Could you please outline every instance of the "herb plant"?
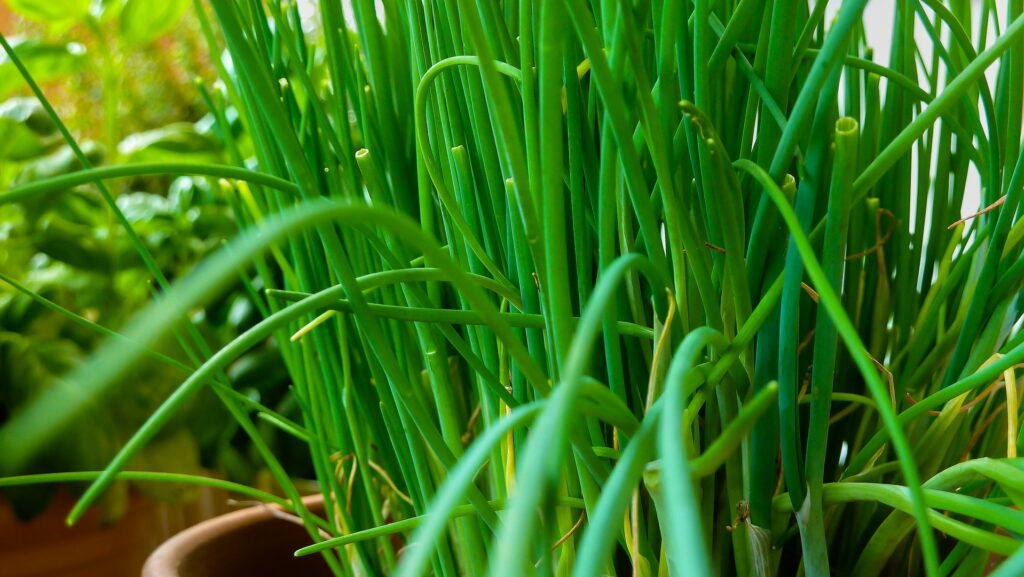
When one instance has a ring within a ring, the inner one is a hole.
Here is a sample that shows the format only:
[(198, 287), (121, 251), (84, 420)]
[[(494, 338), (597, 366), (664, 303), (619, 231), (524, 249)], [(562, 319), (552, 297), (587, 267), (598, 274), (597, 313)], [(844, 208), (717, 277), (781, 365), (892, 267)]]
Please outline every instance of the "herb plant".
[[(123, 472), (132, 457), (199, 391), (211, 388), (260, 452), (314, 543), (297, 554), (320, 553), (337, 575), (750, 575), (907, 574), (1018, 575), (1024, 570), (1018, 367), (1024, 359), (1021, 325), (1024, 62), (1024, 5), (1012, 0), (1001, 13), (993, 2), (901, 0), (894, 5), (890, 62), (873, 62), (862, 19), (867, 0), (845, 0), (830, 21), (827, 3), (786, 0), (411, 2), (319, 2), (313, 15), (293, 3), (195, 2), (222, 85), (199, 87), (218, 122), (232, 165), (163, 162), (92, 168), (15, 187), (3, 201), (93, 181), (108, 200), (104, 180), (143, 174), (187, 174), (215, 178), (233, 210), (240, 235), (188, 275), (171, 285), (118, 212), (160, 289), (159, 297), (56, 388), (0, 429), (0, 465), (15, 473), (69, 420), (99, 398), (123, 393), (123, 377), (136, 363), (169, 362), (152, 349), (174, 333), (191, 360), (188, 377), (94, 481), (68, 519), (73, 520)], [(270, 338), (279, 344), (303, 416), (290, 419), (234, 391), (224, 369), (233, 359)], [(232, 286), (259, 277), (264, 319), (222, 349), (211, 351), (186, 316)], [(262, 419), (305, 443), (326, 503), (322, 517), (309, 512), (255, 424)], [(980, 187), (975, 215), (960, 217), (975, 171)], [(237, 113), (242, 131), (227, 130), (229, 112)], [(925, 53), (914, 29), (926, 31)]]

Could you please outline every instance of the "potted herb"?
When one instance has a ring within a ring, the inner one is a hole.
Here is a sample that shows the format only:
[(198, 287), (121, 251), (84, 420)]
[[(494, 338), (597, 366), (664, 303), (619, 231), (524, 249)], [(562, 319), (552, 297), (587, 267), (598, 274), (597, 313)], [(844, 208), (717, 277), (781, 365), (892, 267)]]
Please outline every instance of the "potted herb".
[[(315, 5), (215, 1), (195, 6), (224, 88), (205, 92), (221, 127), (235, 109), (243, 131), (220, 130), (234, 166), (163, 164), (80, 171), (81, 183), (157, 171), (216, 176), (242, 230), (233, 241), (175, 284), (160, 282), (160, 296), (53, 391), (0, 428), (1, 465), (14, 472), (93, 399), (119, 391), (123, 377), (176, 330), (204, 361), (151, 415), (69, 514), (75, 522), (143, 449), (192, 397), (211, 389), (258, 448), (285, 496), (270, 515), (304, 525), (302, 556), (316, 554), (335, 575), (830, 575), (1017, 575), (1023, 567), (1018, 367), (1024, 357), (1019, 300), (1023, 272), (1021, 219), (1024, 15), (1015, 1), (997, 15), (994, 3), (900, 2), (890, 15), (892, 47), (889, 63), (875, 63), (866, 42), (865, 0), (847, 0), (830, 13), (826, 2), (446, 2), (354, 2), (350, 13), (333, 1)], [(235, 358), (270, 338), (279, 345), (302, 415), (294, 420), (238, 395), (222, 372)], [(214, 352), (189, 328), (187, 315), (232, 287), (259, 278), (264, 319)], [(323, 509), (311, 511), (256, 426), (261, 419), (305, 444), (322, 493)], [(44, 179), (5, 194), (42, 194), (60, 184)], [(196, 575), (217, 566), (198, 559)]]

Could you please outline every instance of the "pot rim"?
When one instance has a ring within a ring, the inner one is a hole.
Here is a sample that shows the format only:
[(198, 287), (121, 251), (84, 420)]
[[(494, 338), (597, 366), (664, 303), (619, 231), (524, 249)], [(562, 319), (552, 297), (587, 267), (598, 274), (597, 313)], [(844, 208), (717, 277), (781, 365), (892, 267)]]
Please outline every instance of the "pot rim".
[[(149, 555), (142, 571), (142, 577), (165, 577), (169, 575), (177, 575), (180, 565), (205, 543), (245, 527), (273, 520), (280, 520), (270, 509), (282, 510), (281, 506), (274, 504), (261, 504), (214, 517), (181, 531), (165, 541)], [(316, 494), (303, 497), (302, 501), (307, 508), (314, 508), (323, 503), (323, 495)]]

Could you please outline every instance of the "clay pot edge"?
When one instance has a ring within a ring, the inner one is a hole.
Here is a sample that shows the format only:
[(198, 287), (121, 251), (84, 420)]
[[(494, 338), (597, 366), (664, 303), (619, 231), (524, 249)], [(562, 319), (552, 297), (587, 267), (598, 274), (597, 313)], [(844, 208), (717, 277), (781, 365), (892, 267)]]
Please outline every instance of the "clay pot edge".
[[(142, 571), (142, 577), (166, 577), (179, 575), (179, 568), (184, 560), (206, 543), (247, 526), (276, 519), (268, 507), (282, 510), (277, 504), (269, 504), (265, 506), (255, 506), (221, 515), (197, 524), (178, 533), (162, 543), (147, 559)], [(313, 495), (302, 498), (307, 508), (316, 509), (318, 505), (322, 506), (323, 495)]]

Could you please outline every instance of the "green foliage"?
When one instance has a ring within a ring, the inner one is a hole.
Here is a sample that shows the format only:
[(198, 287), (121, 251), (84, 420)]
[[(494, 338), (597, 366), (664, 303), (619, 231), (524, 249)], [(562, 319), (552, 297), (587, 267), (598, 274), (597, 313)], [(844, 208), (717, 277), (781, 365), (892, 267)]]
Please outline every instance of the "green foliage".
[(117, 150), (124, 158), (126, 162), (133, 163), (158, 162), (216, 162), (222, 155), (222, 145), (213, 135), (200, 133), (192, 123), (175, 123), (155, 129), (130, 135), (121, 141)]
[[(84, 46), (78, 43), (50, 43), (39, 40), (25, 38), (11, 40), (12, 45), (28, 70), (40, 83), (70, 76), (81, 72), (88, 60)], [(4, 54), (0, 59), (0, 98), (7, 98), (14, 92), (22, 88), (23, 83), (17, 70), (8, 57)]]
[(56, 129), (49, 120), (41, 106), (34, 99), (22, 98), (13, 98), (0, 105), (0, 143), (0, 159), (7, 161), (24, 161), (39, 156), (49, 148), (58, 142), (60, 137), (56, 133)]
[[(888, 64), (871, 62), (861, 0), (844, 1), (829, 21), (825, 1), (459, 2), (354, 2), (349, 15), (335, 2), (320, 2), (314, 19), (293, 3), (219, 2), (193, 4), (221, 82), (197, 85), (214, 122), (177, 124), (123, 139), (117, 153), (127, 166), (94, 167), (22, 65), (21, 72), (68, 145), (0, 198), (53, 216), (37, 219), (75, 246), (66, 262), (128, 263), (157, 286), (157, 296), (117, 331), (78, 322), (108, 339), (0, 427), (0, 468), (16, 475), (98, 399), (125, 397), (131, 374), (154, 362), (183, 371), (177, 384), (99, 475), (68, 518), (74, 521), (203, 394), (213, 394), (251, 443), (314, 542), (298, 554), (319, 553), (336, 575), (830, 575), (983, 575), (990, 563), (1018, 567), (1023, 528), (1019, 366), (1024, 360), (1021, 191), (1024, 187), (1024, 4), (1012, 0), (996, 26), (995, 2), (941, 4), (930, 0), (898, 2), (891, 15), (892, 55)], [(105, 180), (164, 173), (221, 179), (205, 192), (229, 207), (231, 218), (209, 218), (213, 231), (234, 223), (239, 234), (195, 268), (164, 259), (156, 247), (199, 228), (185, 204), (199, 188), (180, 185), (172, 195), (114, 194)], [(321, 517), (306, 510), (285, 467), (302, 445), (327, 504)], [(271, 354), (281, 354), (293, 395), (269, 407), (261, 394)], [(219, 341), (210, 334), (209, 319), (233, 319), (246, 330)], [(980, 181), (979, 214), (959, 221), (972, 177)], [(73, 220), (89, 199), (110, 214), (107, 224)], [(122, 241), (104, 259), (96, 250), (107, 237)], [(921, 55), (917, 27), (927, 33), (931, 56)], [(45, 172), (60, 161), (74, 174)], [(15, 485), (51, 477), (15, 477)], [(245, 302), (223, 296), (244, 289)]]
[[(5, 289), (0, 295), (0, 420), (24, 407), (59, 383), (62, 376), (96, 346), (102, 336), (47, 307), (46, 302), (77, 310), (104, 324), (116, 326), (148, 299), (145, 275), (139, 275), (141, 262), (121, 227), (112, 224), (104, 207), (87, 190), (74, 189), (6, 207), (4, 247), (0, 252), (0, 271)], [(225, 206), (208, 203), (182, 182), (167, 196), (135, 191), (119, 195), (117, 205), (167, 271), (182, 270), (212, 250), (235, 228)], [(177, 375), (157, 366), (134, 371), (135, 392), (91, 408), (32, 464), (35, 471), (89, 470), (99, 468), (110, 459), (134, 425), (159, 404), (175, 382)], [(220, 460), (219, 450), (225, 446), (222, 409), (208, 402), (195, 402), (170, 433), (172, 439), (186, 433), (192, 441), (189, 449), (176, 452), (181, 459), (197, 461), (205, 451), (207, 466)], [(17, 179), (51, 178), (80, 167), (66, 146), (63, 152), (27, 161)], [(22, 495), (11, 495), (19, 512), (28, 517), (49, 500), (46, 492), (37, 501)], [(160, 450), (147, 449), (139, 463), (161, 463), (160, 469), (196, 473), (199, 467), (171, 468), (167, 459), (153, 460)], [(238, 324), (220, 323), (223, 340), (237, 333)], [(17, 277), (26, 293), (6, 289), (15, 282)], [(120, 505), (108, 500), (103, 504), (110, 515)], [(274, 387), (263, 385), (265, 391), (273, 395)], [(91, 158), (100, 161), (98, 151)]]
[(26, 18), (43, 23), (55, 24), (82, 19), (89, 14), (91, 0), (8, 0), (7, 4), (14, 11)]
[[(102, 340), (88, 323), (119, 326), (150, 297), (147, 274), (124, 226), (112, 220), (109, 207), (89, 189), (71, 184), (2, 207), (3, 243), (0, 253), (0, 415), (2, 423), (60, 383), (60, 378)], [(164, 271), (176, 276), (213, 250), (237, 229), (231, 210), (205, 179), (181, 178), (172, 180), (142, 176), (131, 181), (129, 185), (157, 191), (145, 192), (127, 187), (118, 193), (114, 204)], [(180, 372), (157, 366), (133, 370), (134, 392), (90, 407), (30, 464), (33, 472), (101, 469), (133, 429), (168, 393)], [(84, 141), (78, 150), (64, 144), (57, 125), (36, 98), (13, 97), (0, 105), (2, 146), (0, 180), (16, 185), (64, 177), (88, 165), (106, 163), (111, 153), (93, 141)], [(252, 481), (260, 470), (249, 453), (251, 447), (223, 425), (225, 414), (217, 404), (197, 398), (156, 443), (141, 454), (135, 466), (187, 473), (199, 473), (199, 461), (207, 468), (223, 469), (235, 479)], [(197, 124), (179, 123), (127, 136), (113, 153), (121, 163), (151, 160), (218, 160), (223, 148), (210, 134), (210, 122)], [(267, 362), (277, 351), (270, 345), (242, 357), (235, 385), (270, 403), (287, 396), (280, 362)], [(214, 342), (227, 342), (253, 321), (254, 310), (246, 294), (239, 291), (219, 305), (207, 308), (210, 319), (198, 323)], [(20, 517), (30, 518), (45, 508), (53, 492), (21, 490), (8, 495)], [(123, 488), (102, 502), (105, 516), (113, 520), (123, 511), (126, 494)], [(152, 491), (160, 497), (183, 497), (180, 487)], [(164, 351), (182, 360), (182, 354), (169, 344)], [(80, 311), (88, 320), (69, 311)]]
[(152, 2), (145, 0), (124, 0), (124, 4), (121, 9), (120, 18), (121, 33), (127, 41), (137, 44), (144, 44), (152, 41), (175, 28), (189, 6), (188, 0), (171, 0), (156, 2)]

